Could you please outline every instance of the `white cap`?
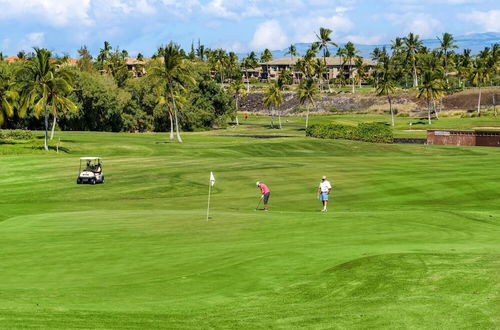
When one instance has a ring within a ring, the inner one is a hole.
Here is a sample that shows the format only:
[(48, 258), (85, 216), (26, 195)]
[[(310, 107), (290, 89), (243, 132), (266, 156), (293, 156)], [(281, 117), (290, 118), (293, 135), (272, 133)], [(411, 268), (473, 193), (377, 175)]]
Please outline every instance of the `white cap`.
[(328, 178), (326, 176), (322, 176), (322, 179), (325, 180)]
[(256, 186), (259, 186), (260, 182), (258, 180), (256, 183)]

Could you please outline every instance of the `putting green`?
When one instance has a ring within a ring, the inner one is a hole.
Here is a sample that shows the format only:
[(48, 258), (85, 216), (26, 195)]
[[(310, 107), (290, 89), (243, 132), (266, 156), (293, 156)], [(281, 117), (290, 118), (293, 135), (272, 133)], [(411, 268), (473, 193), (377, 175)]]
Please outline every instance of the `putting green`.
[[(212, 136), (213, 132), (184, 134), (185, 144), (167, 143), (165, 134), (125, 134), (61, 132), (62, 146), (69, 153), (46, 153), (24, 144), (1, 145), (0, 196), (0, 323), (2, 328), (284, 328), (385, 328), (461, 328), (489, 329), (499, 327), (500, 215), (500, 152), (495, 148), (389, 145), (297, 138), (259, 139)], [(105, 185), (76, 185), (79, 156), (102, 156), (106, 181)], [(335, 187), (329, 213), (321, 213), (315, 191), (321, 175), (328, 175)], [(271, 187), (270, 213), (254, 211), (260, 194), (254, 183), (259, 179)], [(212, 220), (205, 221), (209, 171), (214, 171), (217, 181), (212, 191)], [(244, 134), (253, 128), (236, 128)]]

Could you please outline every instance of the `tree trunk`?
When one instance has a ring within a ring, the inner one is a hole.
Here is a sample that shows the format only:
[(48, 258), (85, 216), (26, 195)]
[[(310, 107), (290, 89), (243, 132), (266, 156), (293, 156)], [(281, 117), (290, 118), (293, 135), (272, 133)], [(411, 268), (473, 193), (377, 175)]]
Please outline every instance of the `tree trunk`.
[(57, 118), (55, 112), (54, 115), (52, 126), (50, 138), (51, 141), (54, 137), (54, 135), (56, 123)]
[(270, 110), (271, 120), (271, 128), (274, 128), (274, 109), (272, 106)]
[(309, 107), (307, 107), (306, 117), (305, 128), (306, 130), (308, 127), (309, 111)]
[(497, 117), (496, 104), (495, 95), (495, 91), (494, 91), (492, 96), (493, 106), (494, 116)]
[(436, 103), (436, 101), (434, 98), (433, 102), (433, 106), (434, 112), (436, 116), (436, 119), (439, 119), (438, 110)]
[(431, 104), (430, 99), (427, 100), (428, 106), (428, 124), (430, 125), (432, 124), (431, 115)]
[(279, 125), (279, 129), (282, 129), (281, 118), (281, 110), (278, 110), (278, 117)]
[(481, 87), (479, 84), (479, 96), (478, 98), (477, 113), (479, 117), (481, 113), (480, 114), (481, 104)]
[(178, 120), (177, 112), (177, 108), (175, 103), (175, 99), (172, 90), (170, 90), (174, 112), (175, 126), (176, 130), (176, 134), (178, 142), (181, 143), (183, 142), (181, 136), (180, 136)]
[(235, 121), (237, 127), (239, 125), (238, 116), (238, 107), (239, 109), (238, 102), (238, 97), (236, 97), (235, 104), (236, 102), (236, 106)]
[(244, 71), (246, 72), (247, 88), (247, 94), (250, 90), (250, 84), (248, 74), (248, 70)]
[(170, 135), (169, 140), (172, 142), (174, 139), (174, 129), (173, 118), (172, 111), (169, 111), (170, 127)]
[(395, 122), (394, 115), (392, 107), (392, 103), (389, 93), (388, 94), (388, 98), (390, 110), (392, 123), (392, 127), (395, 127)]
[(44, 117), (45, 135), (44, 144), (44, 148), (47, 152), (49, 150), (48, 145), (48, 125), (49, 127), (48, 120), (48, 115), (46, 107), (44, 105)]
[(414, 80), (413, 85), (414, 87), (418, 87), (418, 80), (416, 68), (416, 64), (414, 60), (413, 65), (413, 78)]

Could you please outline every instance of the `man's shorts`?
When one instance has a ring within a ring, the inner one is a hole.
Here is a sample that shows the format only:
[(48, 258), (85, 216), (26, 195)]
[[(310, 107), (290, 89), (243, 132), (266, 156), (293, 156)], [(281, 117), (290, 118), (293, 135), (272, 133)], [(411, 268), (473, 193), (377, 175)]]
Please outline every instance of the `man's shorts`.
[(329, 194), (324, 192), (321, 192), (320, 199), (322, 201), (328, 201), (329, 199)]
[(265, 194), (263, 200), (264, 204), (268, 204), (269, 199), (270, 195), (270, 192), (269, 192)]

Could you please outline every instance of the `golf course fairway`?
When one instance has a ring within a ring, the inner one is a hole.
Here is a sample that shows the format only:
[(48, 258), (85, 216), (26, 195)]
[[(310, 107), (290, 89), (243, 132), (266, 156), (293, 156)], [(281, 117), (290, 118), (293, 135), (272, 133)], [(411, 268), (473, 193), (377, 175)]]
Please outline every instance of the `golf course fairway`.
[[(389, 145), (298, 137), (269, 139), (217, 136), (215, 132), (183, 134), (184, 144), (169, 143), (167, 134), (138, 134), (83, 132), (57, 132), (61, 140), (61, 152), (48, 152), (23, 144), (0, 144), (0, 329), (178, 329), (292, 329), (297, 328), (320, 329), (500, 329), (500, 150), (495, 148), (412, 145)], [(81, 156), (102, 156), (106, 183), (99, 185), (76, 185)], [(323, 214), (315, 193), (322, 175), (327, 175), (333, 186), (329, 212)], [(271, 188), (270, 212), (255, 211), (260, 193), (254, 184), (259, 179)], [(212, 192), (210, 221), (205, 221), (210, 170), (217, 180)]]

